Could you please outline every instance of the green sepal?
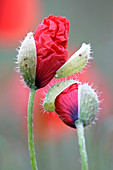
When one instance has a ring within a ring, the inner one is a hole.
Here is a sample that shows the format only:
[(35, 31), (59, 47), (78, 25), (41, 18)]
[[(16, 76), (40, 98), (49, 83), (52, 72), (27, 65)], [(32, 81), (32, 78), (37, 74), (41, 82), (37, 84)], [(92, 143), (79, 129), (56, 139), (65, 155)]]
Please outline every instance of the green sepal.
[(88, 44), (83, 43), (80, 49), (72, 55), (66, 63), (58, 69), (55, 76), (56, 78), (60, 78), (70, 76), (81, 71), (86, 65), (87, 64), (89, 59), (91, 58), (90, 55), (91, 51), (90, 53), (91, 48), (90, 50), (90, 45)]
[(83, 122), (83, 125), (86, 126), (90, 124), (95, 118), (98, 112), (99, 106), (99, 101), (98, 97), (96, 93), (89, 85), (85, 83), (86, 84), (80, 85), (79, 84), (78, 94), (79, 94), (78, 98), (79, 114), (78, 116), (80, 121)]
[(79, 84), (81, 83), (75, 80), (65, 80), (67, 81), (63, 81), (55, 84), (50, 87), (45, 97), (43, 104), (44, 109), (49, 112), (55, 112), (55, 107), (54, 103), (57, 96), (65, 89), (69, 86), (75, 83), (79, 83)]
[(18, 56), (17, 63), (19, 71), (21, 74), (25, 82), (28, 87), (33, 88), (35, 87), (35, 82), (36, 66), (37, 59), (36, 56), (36, 50), (35, 41), (33, 35), (33, 33), (32, 32), (28, 33), (21, 45), (19, 50), (18, 53), (17, 58)]

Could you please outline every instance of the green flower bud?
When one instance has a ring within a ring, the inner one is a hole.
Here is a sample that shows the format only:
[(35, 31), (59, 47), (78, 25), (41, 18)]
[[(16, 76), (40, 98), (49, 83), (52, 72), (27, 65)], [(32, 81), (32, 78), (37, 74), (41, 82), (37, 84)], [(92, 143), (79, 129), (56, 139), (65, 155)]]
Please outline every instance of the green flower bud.
[(67, 81), (63, 81), (52, 86), (51, 86), (46, 95), (44, 100), (43, 105), (44, 109), (49, 112), (56, 112), (61, 119), (64, 123), (71, 127), (76, 128), (76, 124), (75, 122), (79, 120), (85, 126), (89, 125), (95, 118), (98, 112), (99, 106), (99, 100), (97, 95), (93, 89), (87, 84), (81, 84), (81, 83), (74, 80), (69, 80)]
[(61, 66), (59, 70), (57, 70), (55, 77), (57, 78), (66, 77), (74, 74), (79, 72), (85, 67), (88, 62), (88, 61), (91, 57), (90, 58), (91, 49), (90, 44), (87, 44), (87, 45), (84, 43), (83, 43), (80, 49), (72, 55), (66, 63), (62, 66)]

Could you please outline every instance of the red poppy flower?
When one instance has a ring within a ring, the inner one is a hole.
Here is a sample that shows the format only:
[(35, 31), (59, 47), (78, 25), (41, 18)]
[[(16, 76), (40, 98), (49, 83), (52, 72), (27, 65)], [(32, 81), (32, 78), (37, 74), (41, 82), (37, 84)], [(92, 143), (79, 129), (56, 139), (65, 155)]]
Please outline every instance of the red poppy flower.
[(44, 19), (42, 23), (38, 26), (34, 36), (36, 47), (37, 56), (36, 73), (35, 85), (37, 88), (41, 88), (48, 84), (52, 78), (53, 78), (56, 73), (57, 70), (65, 63), (67, 59), (68, 53), (66, 49), (68, 40), (69, 26), (69, 21), (64, 17), (59, 16), (57, 17), (52, 15), (52, 13), (49, 17)]

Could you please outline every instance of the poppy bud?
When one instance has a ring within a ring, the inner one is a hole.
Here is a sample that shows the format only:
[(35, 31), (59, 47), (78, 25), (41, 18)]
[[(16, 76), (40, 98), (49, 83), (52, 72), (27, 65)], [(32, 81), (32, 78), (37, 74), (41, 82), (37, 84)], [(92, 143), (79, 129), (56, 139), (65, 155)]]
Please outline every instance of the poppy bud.
[[(99, 102), (97, 94), (94, 91), (88, 84), (82, 84), (73, 80), (68, 80), (70, 81), (65, 81), (58, 83), (57, 83), (51, 87), (50, 88), (44, 100), (43, 106), (45, 110), (49, 111), (53, 111), (55, 110), (58, 115), (64, 123), (71, 127), (76, 128), (75, 122), (78, 120), (79, 120), (84, 123), (82, 124), (85, 126), (89, 125), (95, 118), (97, 114), (99, 106)], [(64, 87), (60, 92), (59, 88), (60, 86)], [(66, 82), (69, 85), (65, 86)], [(55, 109), (50, 109), (53, 108)], [(57, 87), (58, 85), (58, 89)]]
[(66, 63), (62, 66), (61, 66), (59, 70), (57, 70), (55, 77), (57, 78), (66, 77), (74, 74), (79, 72), (85, 67), (88, 62), (88, 61), (91, 57), (90, 58), (91, 49), (90, 44), (87, 44), (83, 43), (80, 49), (72, 55)]
[(19, 68), (19, 70), (21, 73), (27, 86), (31, 88), (35, 86), (38, 89), (43, 87), (47, 85), (55, 75), (57, 70), (66, 62), (68, 54), (67, 49), (66, 51), (68, 41), (69, 27), (69, 20), (68, 20), (64, 17), (60, 16), (56, 17), (51, 14), (48, 18), (44, 18), (43, 22), (39, 25), (38, 26), (35, 33), (28, 33), (24, 41), (23, 41), (18, 54), (18, 61), (17, 61)]

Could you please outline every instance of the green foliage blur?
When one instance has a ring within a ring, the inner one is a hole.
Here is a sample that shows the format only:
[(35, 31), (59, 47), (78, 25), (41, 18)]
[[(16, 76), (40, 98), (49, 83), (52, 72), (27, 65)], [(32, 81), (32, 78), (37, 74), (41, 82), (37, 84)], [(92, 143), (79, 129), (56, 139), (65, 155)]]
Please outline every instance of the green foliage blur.
[[(95, 73), (95, 76), (93, 82), (100, 91), (102, 87), (103, 93), (102, 97), (104, 98), (103, 104), (101, 105), (102, 109), (98, 116), (99, 121), (96, 121), (96, 125), (92, 125), (85, 129), (86, 144), (88, 155), (89, 170), (113, 170), (113, 106), (112, 102), (113, 92), (113, 0), (104, 1), (106, 0), (41, 0), (36, 0), (30, 1), (26, 1), (26, 6), (23, 6), (23, 12), (28, 3), (35, 3), (35, 11), (33, 5), (30, 10), (34, 11), (37, 19), (34, 24), (34, 18), (30, 20), (21, 31), (21, 35), (18, 31), (13, 34), (13, 29), (17, 30), (15, 25), (11, 32), (7, 28), (0, 25), (0, 170), (31, 170), (30, 158), (29, 155), (27, 141), (27, 126), (26, 122), (27, 108), (27, 102), (29, 90), (23, 87), (23, 84), (15, 80), (17, 75), (19, 80), (19, 76), (18, 73), (15, 77), (15, 59), (17, 54), (16, 49), (20, 44), (19, 41), (24, 38), (27, 32), (34, 31), (43, 18), (51, 13), (54, 15), (62, 15), (69, 19), (70, 23), (70, 31), (68, 48), (70, 52), (80, 47), (83, 42), (87, 43), (91, 43), (92, 49), (94, 52), (93, 57), (95, 58), (90, 62), (90, 70)], [(50, 125), (46, 124), (51, 127), (52, 134), (51, 138), (47, 133), (48, 128), (45, 123), (46, 116), (42, 114), (41, 120), (41, 128), (35, 128), (35, 138), (36, 158), (37, 156), (39, 170), (69, 170), (73, 169), (77, 170), (81, 169), (78, 143), (77, 139), (76, 130), (69, 128), (65, 125), (61, 126), (66, 126), (64, 131), (60, 132), (60, 130), (56, 133), (57, 129), (53, 126), (60, 128), (58, 123)], [(2, 17), (2, 22), (7, 22), (9, 14), (7, 13), (4, 14), (2, 10), (0, 10), (0, 17)], [(0, 0), (0, 9), (4, 9), (6, 0)], [(24, 14), (27, 19), (30, 14), (29, 10), (25, 12), (29, 14), (29, 15)], [(40, 123), (37, 121), (34, 125), (38, 127)], [(10, 4), (13, 12), (13, 0)], [(98, 77), (98, 71), (96, 72), (96, 68), (102, 76)], [(41, 9), (39, 13), (36, 9)], [(35, 103), (35, 108), (37, 107), (37, 103)], [(8, 35), (12, 33), (12, 37)], [(22, 16), (19, 20), (22, 21)], [(7, 30), (4, 31), (2, 27)], [(37, 96), (38, 102), (40, 100)], [(22, 1), (21, 2), (21, 8), (22, 6)], [(90, 79), (88, 79), (89, 83)]]

